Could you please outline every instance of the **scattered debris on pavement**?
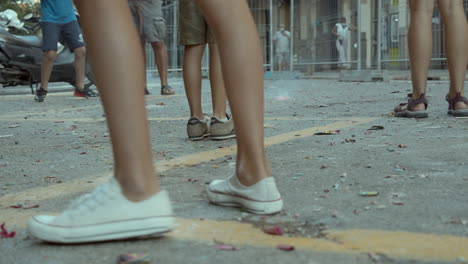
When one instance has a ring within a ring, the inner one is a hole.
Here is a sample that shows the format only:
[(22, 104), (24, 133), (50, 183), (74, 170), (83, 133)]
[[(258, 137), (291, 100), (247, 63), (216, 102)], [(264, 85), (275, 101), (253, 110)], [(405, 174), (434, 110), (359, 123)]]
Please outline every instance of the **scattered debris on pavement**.
[(360, 191), (359, 196), (364, 197), (374, 197), (379, 195), (379, 192), (375, 192), (375, 191), (373, 192), (361, 192)]
[(340, 134), (340, 130), (335, 130), (337, 131), (319, 131), (314, 133), (314, 135), (335, 135)]
[(294, 251), (295, 249), (295, 247), (293, 245), (281, 244), (277, 246), (277, 249), (284, 251)]
[(116, 264), (148, 264), (150, 263), (150, 259), (149, 255), (140, 253), (133, 253), (129, 254), (125, 254), (119, 255), (117, 259)]
[(407, 148), (407, 145), (403, 144), (399, 144), (398, 147), (401, 148)]
[(370, 259), (375, 263), (379, 262), (381, 258), (380, 257), (378, 254), (372, 252), (368, 252), (367, 254)]
[(30, 204), (32, 205), (23, 204), (19, 203), (19, 204), (9, 206), (10, 208), (17, 209), (27, 209), (38, 208), (39, 206), (39, 204)]
[(214, 247), (218, 250), (223, 251), (235, 251), (240, 250), (240, 248), (232, 245), (222, 244), (218, 244)]
[(271, 235), (281, 236), (285, 233), (284, 232), (281, 227), (277, 226), (268, 226), (263, 229), (264, 232)]
[(386, 129), (382, 126), (373, 126), (367, 129), (368, 130), (382, 130)]
[(16, 234), (17, 233), (13, 231), (9, 232), (7, 231), (5, 227), (5, 223), (2, 223), (0, 226), (0, 238), (14, 238)]

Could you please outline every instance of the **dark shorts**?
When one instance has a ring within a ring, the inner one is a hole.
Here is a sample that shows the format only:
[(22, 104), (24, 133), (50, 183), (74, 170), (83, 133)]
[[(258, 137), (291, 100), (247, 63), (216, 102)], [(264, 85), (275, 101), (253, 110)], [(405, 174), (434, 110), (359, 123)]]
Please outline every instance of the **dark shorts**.
[(64, 41), (68, 48), (70, 48), (72, 51), (78, 48), (84, 47), (85, 45), (82, 33), (79, 25), (77, 21), (73, 21), (68, 23), (63, 24), (44, 22), (42, 24), (43, 46), (42, 44), (43, 51), (56, 50), (58, 49), (57, 43)]
[(159, 42), (164, 40), (166, 36), (166, 23), (162, 15), (162, 8), (160, 0), (140, 0), (138, 1), (129, 1), (129, 6), (135, 23), (138, 31), (142, 40), (146, 41), (150, 43)]
[(202, 14), (196, 5), (193, 0), (181, 0), (180, 3), (179, 15), (180, 33), (180, 44), (185, 46), (190, 45), (197, 45), (209, 43), (214, 43), (215, 39), (213, 34), (204, 18)]

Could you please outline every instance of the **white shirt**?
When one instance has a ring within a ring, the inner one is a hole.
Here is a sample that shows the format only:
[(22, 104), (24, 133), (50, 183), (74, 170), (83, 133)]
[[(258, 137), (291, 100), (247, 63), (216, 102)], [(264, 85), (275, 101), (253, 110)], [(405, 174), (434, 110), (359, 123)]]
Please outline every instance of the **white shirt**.
[(348, 24), (337, 23), (336, 25), (338, 38), (340, 40), (347, 40), (348, 38), (350, 28)]
[(290, 32), (285, 30), (286, 31), (277, 31), (274, 36), (274, 41), (276, 41), (276, 52), (279, 53), (285, 52), (289, 52), (290, 46)]

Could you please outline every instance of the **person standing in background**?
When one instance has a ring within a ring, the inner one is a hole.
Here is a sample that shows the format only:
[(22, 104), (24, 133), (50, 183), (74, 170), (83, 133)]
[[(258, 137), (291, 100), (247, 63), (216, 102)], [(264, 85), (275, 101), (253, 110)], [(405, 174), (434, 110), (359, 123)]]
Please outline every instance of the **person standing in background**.
[[(175, 91), (168, 84), (168, 55), (167, 48), (164, 41), (166, 36), (166, 23), (163, 17), (162, 4), (162, 0), (129, 0), (129, 6), (138, 31), (140, 35), (143, 48), (143, 52), (145, 52), (145, 46), (146, 42), (150, 43), (153, 50), (156, 64), (158, 69), (161, 85), (161, 95), (174, 95)], [(150, 94), (146, 85), (145, 90), (145, 94)]]
[(290, 32), (286, 30), (284, 24), (281, 24), (279, 29), (275, 34), (273, 39), (275, 43), (276, 47), (276, 55), (278, 66), (279, 71), (283, 71), (283, 68), (287, 68), (290, 61), (290, 38), (291, 40)]
[(339, 22), (335, 26), (332, 32), (332, 34), (336, 36), (336, 46), (339, 56), (338, 60), (339, 62), (339, 70), (344, 70), (349, 69), (349, 62), (350, 60), (348, 54), (349, 32), (357, 29), (354, 26), (347, 24), (347, 21), (345, 17), (342, 17)]
[(36, 90), (35, 101), (43, 103), (48, 92), (48, 86), (50, 77), (53, 70), (55, 60), (57, 56), (58, 44), (61, 38), (65, 41), (67, 46), (75, 55), (75, 87), (74, 96), (81, 97), (97, 97), (98, 95), (90, 89), (85, 87), (85, 76), (86, 50), (85, 45), (79, 24), (76, 17), (74, 8), (71, 0), (41, 0), (42, 26), (42, 37), (43, 41), (42, 46), (44, 53), (41, 69), (41, 81), (40, 88)]
[[(208, 136), (212, 139), (217, 140), (222, 140), (235, 137), (234, 126), (233, 121), (226, 112), (227, 102), (218, 49), (212, 32), (208, 26), (203, 16), (193, 0), (180, 0), (179, 18), (180, 30), (180, 44), (184, 46), (184, 55), (183, 70), (184, 84), (190, 109), (190, 118), (187, 125), (187, 133), (190, 140), (200, 140)], [(202, 59), (207, 42), (209, 46), (210, 56), (210, 79), (212, 98), (213, 116), (208, 116), (203, 113), (201, 100), (202, 80)]]
[[(426, 96), (427, 80), (432, 54), (432, 20), (435, 7), (435, 0), (410, 0), (409, 3), (411, 15), (411, 19), (408, 37), (408, 41), (412, 79), (412, 93), (408, 95), (408, 101), (397, 106), (394, 110), (396, 117), (410, 118), (428, 118), (428, 112), (427, 114), (428, 102)], [(457, 117), (468, 117), (468, 100), (465, 96), (464, 89), (468, 59), (468, 26), (463, 4), (463, 0), (438, 0), (438, 6), (442, 14), (444, 25), (445, 51), (446, 51), (450, 75), (450, 84), (448, 93), (446, 97), (448, 104), (448, 114)]]

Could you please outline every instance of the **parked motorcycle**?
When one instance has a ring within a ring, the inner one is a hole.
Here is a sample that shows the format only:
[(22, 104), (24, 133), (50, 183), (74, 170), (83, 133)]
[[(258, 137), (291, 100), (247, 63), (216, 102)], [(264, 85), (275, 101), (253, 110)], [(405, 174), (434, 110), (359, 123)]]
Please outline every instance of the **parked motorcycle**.
[[(40, 82), (41, 74), (41, 67), (43, 55), (42, 44), (42, 38), (36, 35), (41, 26), (41, 19), (32, 15), (28, 15), (24, 17), (24, 21), (19, 20), (16, 12), (10, 9), (0, 12), (0, 83), (5, 87), (10, 86), (29, 85), (33, 94), (35, 93), (33, 85), (37, 88)], [(74, 64), (75, 56), (71, 50), (62, 44), (59, 44), (55, 64), (49, 82), (64, 82), (75, 85), (75, 75)], [(94, 84), (94, 77), (88, 62), (86, 65), (85, 74), (88, 80), (85, 87), (88, 88)], [(25, 36), (11, 33), (15, 31), (21, 31), (35, 34)], [(32, 25), (27, 27), (24, 22)]]

